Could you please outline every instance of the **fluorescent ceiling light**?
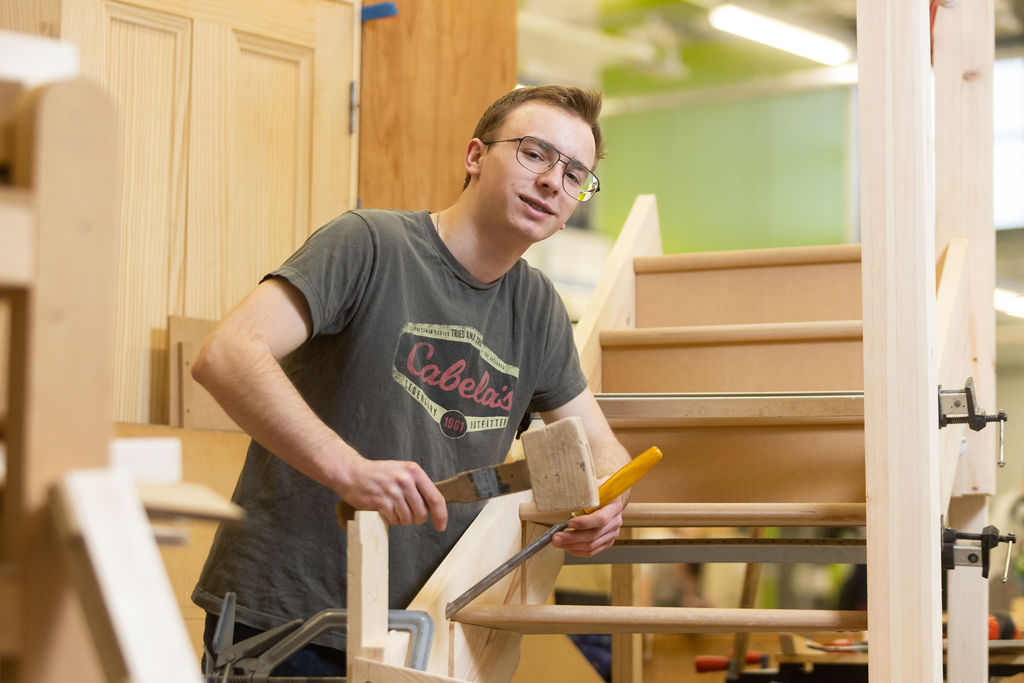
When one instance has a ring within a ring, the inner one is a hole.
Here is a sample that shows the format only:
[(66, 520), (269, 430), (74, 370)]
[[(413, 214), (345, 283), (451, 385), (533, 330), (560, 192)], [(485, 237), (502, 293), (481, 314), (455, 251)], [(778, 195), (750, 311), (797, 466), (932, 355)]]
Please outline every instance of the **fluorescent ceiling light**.
[(843, 64), (850, 60), (852, 56), (851, 50), (841, 42), (732, 5), (723, 5), (710, 10), (709, 17), (710, 24), (717, 29), (730, 33), (831, 66)]
[(1024, 298), (1016, 292), (1004, 289), (996, 288), (994, 292), (994, 307), (995, 309), (1008, 315), (1020, 318), (1024, 318)]

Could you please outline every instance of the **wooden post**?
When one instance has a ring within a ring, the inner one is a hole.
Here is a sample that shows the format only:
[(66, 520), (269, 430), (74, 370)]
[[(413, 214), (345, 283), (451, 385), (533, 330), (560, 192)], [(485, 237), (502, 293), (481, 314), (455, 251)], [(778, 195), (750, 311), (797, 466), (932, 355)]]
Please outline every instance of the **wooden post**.
[[(993, 212), (993, 108), (994, 0), (973, 0), (948, 7), (939, 6), (934, 25), (933, 56), (935, 80), (936, 249), (939, 254), (953, 238), (968, 238), (966, 333), (969, 352), (962, 362), (975, 381), (977, 403), (989, 412), (996, 412), (995, 359), (995, 315), (992, 302), (995, 283), (995, 238)], [(978, 683), (988, 680), (986, 629), (988, 606), (988, 583), (977, 572), (961, 569), (946, 573), (949, 645), (946, 674), (949, 680)], [(999, 429), (994, 425), (981, 431), (961, 430), (967, 439), (967, 449), (954, 478), (948, 524), (963, 531), (978, 532), (988, 521), (987, 496), (995, 494), (995, 452)], [(949, 388), (960, 387), (965, 378), (938, 376), (938, 381)]]
[[(965, 683), (984, 683), (989, 680), (988, 665), (987, 617), (988, 613), (988, 581), (982, 577), (979, 569), (963, 567), (947, 572), (948, 649), (947, 654), (947, 680)], [(988, 505), (986, 496), (962, 496), (950, 500), (948, 524), (959, 530), (980, 531), (988, 522)], [(991, 552), (991, 572), (1001, 574), (1005, 548)]]
[(863, 258), (865, 409), (865, 467), (867, 494), (868, 619), (871, 644), (868, 669), (872, 681), (936, 681), (942, 680), (936, 375), (934, 364), (935, 328), (935, 264), (929, 82), (929, 19), (927, 3), (913, 3), (902, 0), (858, 0), (860, 186)]
[[(969, 240), (968, 262), (969, 300), (968, 308), (969, 370), (974, 379), (978, 403), (990, 413), (996, 411), (995, 360), (995, 315), (993, 304), (995, 281), (995, 243), (993, 193), (993, 99), (994, 15), (993, 0), (972, 0), (949, 7), (940, 7), (936, 16), (934, 45), (935, 105), (936, 253), (941, 254), (952, 239), (963, 237)], [(991, 495), (995, 493), (995, 463), (998, 428), (994, 425), (979, 432), (966, 431), (968, 450), (953, 489), (953, 495)], [(961, 385), (965, 378), (938, 378), (945, 385), (955, 379)]]
[(378, 512), (357, 511), (354, 520), (348, 523), (348, 577), (347, 608), (348, 620), (347, 641), (349, 665), (348, 676), (353, 678), (352, 664), (358, 658), (380, 661), (384, 660), (385, 644), (388, 628), (388, 546), (387, 527)]
[[(640, 683), (643, 679), (643, 636), (639, 633), (620, 633), (612, 635), (612, 683)], [(631, 606), (636, 605), (640, 592), (640, 569), (638, 565), (630, 564), (626, 565), (613, 565), (611, 569), (612, 580), (611, 593), (611, 605)], [(624, 540), (634, 538), (632, 529), (624, 528), (619, 537)]]

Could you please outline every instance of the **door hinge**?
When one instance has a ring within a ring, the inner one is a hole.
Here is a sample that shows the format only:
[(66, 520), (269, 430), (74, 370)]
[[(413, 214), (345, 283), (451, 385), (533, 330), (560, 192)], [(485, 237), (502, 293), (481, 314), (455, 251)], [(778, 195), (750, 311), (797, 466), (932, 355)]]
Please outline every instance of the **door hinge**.
[(359, 105), (358, 100), (358, 83), (354, 80), (350, 82), (349, 93), (349, 131), (350, 135), (355, 134), (356, 124), (356, 119)]

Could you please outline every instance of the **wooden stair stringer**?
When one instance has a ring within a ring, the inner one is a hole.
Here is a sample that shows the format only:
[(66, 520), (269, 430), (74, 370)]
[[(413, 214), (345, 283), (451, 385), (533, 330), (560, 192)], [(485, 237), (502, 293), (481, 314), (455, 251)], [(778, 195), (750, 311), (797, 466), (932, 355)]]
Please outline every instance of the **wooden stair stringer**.
[(654, 195), (639, 195), (636, 200), (602, 270), (598, 283), (574, 329), (574, 337), (582, 368), (592, 390), (596, 392), (602, 391), (602, 356), (600, 334), (603, 329), (633, 329), (636, 319), (636, 278), (633, 264), (637, 257), (661, 254), (662, 249), (656, 202)]

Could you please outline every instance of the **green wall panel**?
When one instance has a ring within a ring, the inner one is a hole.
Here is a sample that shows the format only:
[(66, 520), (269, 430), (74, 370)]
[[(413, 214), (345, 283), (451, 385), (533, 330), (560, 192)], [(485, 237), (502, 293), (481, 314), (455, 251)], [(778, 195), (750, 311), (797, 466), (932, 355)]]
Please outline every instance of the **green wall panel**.
[(602, 189), (595, 201), (595, 227), (614, 236), (620, 229), (637, 194), (656, 194), (665, 253), (838, 243), (848, 241), (850, 213), (849, 145), (851, 91), (843, 87), (752, 100), (610, 116), (602, 120), (609, 151), (599, 167)]

